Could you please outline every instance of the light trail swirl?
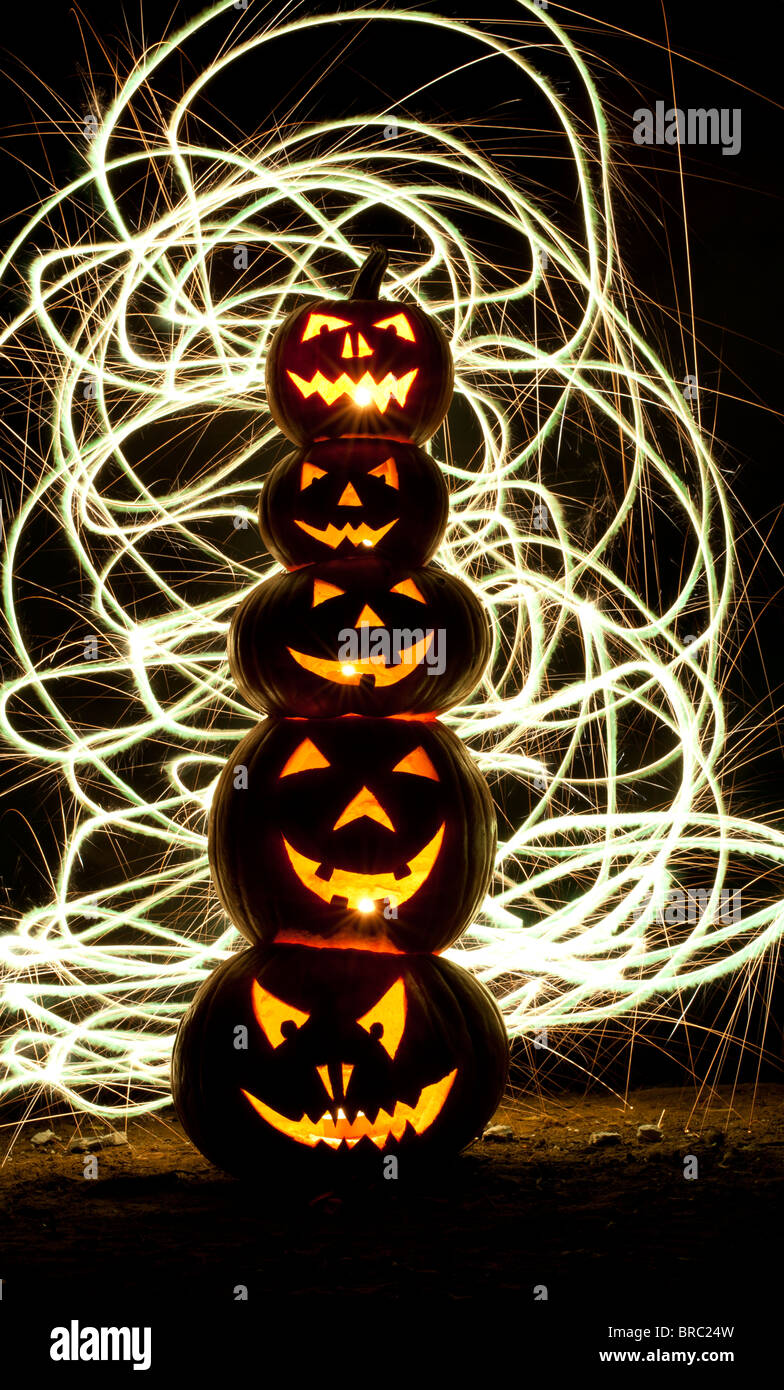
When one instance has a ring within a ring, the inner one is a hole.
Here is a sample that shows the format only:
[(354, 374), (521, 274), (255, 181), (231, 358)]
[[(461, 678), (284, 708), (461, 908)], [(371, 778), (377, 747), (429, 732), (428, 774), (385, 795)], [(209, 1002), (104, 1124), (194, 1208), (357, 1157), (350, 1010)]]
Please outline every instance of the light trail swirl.
[[(224, 645), (232, 610), (275, 565), (229, 556), (217, 538), (252, 529), (258, 485), (280, 440), (262, 396), (266, 344), (296, 292), (336, 296), (361, 255), (351, 225), (377, 208), (415, 229), (417, 252), (394, 264), (384, 293), (436, 315), (452, 341), (457, 404), (431, 446), (452, 488), (450, 527), (437, 560), (474, 587), (496, 622), (492, 668), (470, 702), (445, 718), (470, 745), (500, 802), (500, 844), (493, 892), (461, 945), (449, 953), (494, 987), (513, 1036), (604, 1019), (672, 998), (759, 961), (782, 934), (783, 904), (743, 891), (743, 912), (732, 911), (726, 885), (749, 884), (784, 863), (784, 835), (728, 811), (721, 782), (727, 730), (721, 695), (721, 641), (734, 604), (731, 504), (695, 407), (633, 323), (631, 292), (618, 262), (613, 221), (613, 165), (600, 100), (583, 57), (546, 11), (525, 2), (527, 46), (444, 15), (368, 8), (232, 30), (233, 0), (223, 0), (141, 57), (85, 147), (85, 171), (41, 206), (7, 252), (0, 275), (23, 274), (24, 300), (1, 340), (52, 439), (7, 531), (2, 596), (16, 669), (0, 701), (1, 732), (14, 758), (59, 776), (67, 834), (49, 902), (14, 916), (0, 942), (4, 1032), (0, 1092), (48, 1093), (79, 1109), (112, 1117), (166, 1104), (172, 1033), (193, 989), (237, 941), (208, 884), (205, 821), (213, 786), (233, 741), (255, 721), (231, 685)], [(230, 145), (193, 116), (219, 76), (275, 62), (276, 45), (300, 33), (352, 31), (366, 25), (404, 26), (463, 37), (545, 103), (573, 169), (580, 234), (559, 224), (530, 192), (456, 129), (387, 111), (296, 126)], [(20, 612), (20, 560), (28, 531), (42, 509), (54, 515), (80, 574), (91, 625), (68, 634), (45, 666), (34, 658)], [(253, 437), (218, 461), (196, 451), (191, 474), (158, 484), (133, 452), (145, 429), (218, 419), (228, 408), (254, 413)], [(566, 431), (577, 429), (600, 463), (611, 506), (593, 506), (590, 527), (551, 473)], [(194, 37), (221, 25), (214, 58), (164, 114), (155, 85), (161, 64)], [(653, 516), (666, 517), (682, 538), (679, 580), (665, 592), (643, 549)], [(464, 226), (479, 217), (531, 272), (505, 279), (474, 245)], [(84, 682), (125, 699), (122, 719), (94, 728), (67, 692)], [(125, 845), (112, 880), (91, 889), (81, 864), (115, 839)], [(566, 105), (537, 63), (545, 49), (569, 62), (579, 100)], [(221, 288), (215, 266), (243, 246), (264, 272)], [(169, 785), (151, 796), (139, 766), (140, 750), (163, 767)], [(67, 210), (90, 199), (92, 225), (66, 241)], [(704, 891), (698, 920), (682, 920), (677, 894), (693, 884)], [(133, 221), (117, 186), (130, 177), (144, 190)], [(163, 543), (177, 553), (176, 569), (160, 561)]]

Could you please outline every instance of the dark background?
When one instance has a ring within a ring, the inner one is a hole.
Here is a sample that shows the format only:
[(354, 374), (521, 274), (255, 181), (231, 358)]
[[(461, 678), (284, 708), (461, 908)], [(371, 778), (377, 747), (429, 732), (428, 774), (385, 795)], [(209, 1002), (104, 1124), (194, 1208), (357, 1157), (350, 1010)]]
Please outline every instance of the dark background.
[[(782, 114), (776, 49), (759, 18), (749, 27), (726, 21), (706, 2), (663, 8), (649, 0), (636, 5), (602, 4), (591, 17), (555, 4), (549, 9), (586, 53), (607, 112), (619, 185), (615, 210), (622, 258), (641, 299), (644, 329), (680, 379), (693, 369), (686, 334), (691, 293), (698, 337), (703, 417), (735, 495), (738, 559), (747, 587), (728, 640), (727, 707), (743, 752), (734, 779), (735, 809), (780, 821), (783, 756), (775, 712), (784, 678), (781, 591), (782, 422), (779, 407), (780, 333), (783, 303), (780, 248)], [(16, 7), (4, 30), (6, 79), (0, 93), (6, 137), (1, 157), (5, 241), (50, 188), (72, 178), (79, 167), (79, 129), (71, 117), (90, 108), (85, 94), (88, 71), (99, 94), (113, 93), (110, 59), (160, 35), (166, 17), (161, 7), (131, 5), (93, 2), (82, 6)], [(435, 52), (385, 25), (382, 48), (367, 34), (346, 50), (343, 25), (327, 37), (299, 35), (258, 82), (213, 91), (216, 124), (224, 137), (264, 127), (269, 110), (286, 123), (385, 108), (398, 90), (415, 90), (433, 74)], [(464, 129), (478, 122), (495, 158), (526, 176), (534, 169), (546, 199), (566, 208), (572, 189), (538, 116), (501, 85), (492, 64), (481, 64), (410, 99), (408, 114), (457, 122)], [(57, 805), (57, 788), (22, 781), (18, 764), (4, 769), (3, 880), (16, 903), (42, 900), (46, 879), (42, 861), (57, 848), (57, 817), (40, 813)], [(632, 112), (659, 99), (668, 106), (742, 108), (742, 150), (726, 157), (719, 147), (639, 147), (632, 141)], [(666, 1048), (652, 1026), (652, 1046), (636, 1046), (631, 1079), (669, 1081), (680, 1077), (684, 1065), (700, 1072), (693, 1038), (669, 1037)], [(616, 1025), (581, 1044), (604, 1075), (627, 1072), (629, 1029)], [(159, 80), (169, 96), (215, 51), (215, 25), (188, 50), (193, 67), (172, 59)], [(722, 983), (705, 993), (692, 1017), (709, 1027), (724, 1027), (736, 996)], [(505, 2), (481, 20), (498, 33), (531, 36), (533, 25), (526, 13)], [(774, 994), (773, 1022), (765, 1034), (767, 1065), (775, 1074), (781, 1049), (780, 1008)], [(439, 71), (465, 61), (468, 51), (461, 39), (444, 36), (437, 56)], [(763, 999), (753, 1009), (744, 1035), (754, 1044), (761, 1042), (767, 1021)], [(225, 20), (240, 31), (277, 9), (253, 5)], [(753, 1077), (758, 1066), (754, 1047), (745, 1057), (730, 1048), (725, 1065)], [(3, 476), (7, 513), (16, 505), (14, 470)], [(200, 7), (180, 4), (170, 10), (173, 28)], [(519, 274), (527, 268), (509, 264), (510, 247), (497, 246), (498, 263)], [(440, 6), (439, 13), (475, 18), (472, 6)], [(391, 249), (406, 254), (405, 237), (394, 231)], [(552, 1083), (575, 1079), (553, 1063)], [(326, 97), (314, 83), (325, 71), (331, 78)], [(4, 291), (3, 313), (16, 303), (13, 289)], [(232, 430), (218, 421), (225, 442)], [(12, 410), (6, 423), (20, 425)]]

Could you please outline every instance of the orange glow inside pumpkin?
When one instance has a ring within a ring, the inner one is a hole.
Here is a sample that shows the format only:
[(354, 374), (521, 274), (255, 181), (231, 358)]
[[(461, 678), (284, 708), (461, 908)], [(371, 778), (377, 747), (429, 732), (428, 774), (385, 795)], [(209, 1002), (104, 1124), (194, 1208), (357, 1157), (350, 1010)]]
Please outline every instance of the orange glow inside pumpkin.
[[(328, 877), (322, 877), (320, 863), (300, 853), (282, 836), (282, 842), (292, 867), (301, 884), (327, 904), (335, 898), (345, 900), (346, 910), (375, 917), (391, 905), (397, 907), (412, 897), (427, 880), (439, 855), (445, 830), (444, 821), (431, 839), (406, 865), (407, 873), (389, 872), (363, 873), (346, 868), (334, 867)], [(333, 826), (333, 832), (364, 816), (394, 833), (396, 828), (384, 807), (368, 787), (363, 786), (345, 807)], [(331, 766), (311, 739), (305, 739), (297, 746), (284, 765), (280, 777)], [(439, 776), (424, 748), (419, 745), (399, 761), (392, 771), (440, 781)], [(303, 938), (281, 934), (277, 939), (298, 945)], [(328, 944), (335, 946), (342, 944), (333, 939)], [(349, 936), (345, 944), (352, 944)]]
[[(423, 662), (433, 641), (434, 633), (430, 630), (420, 639), (397, 653), (397, 661), (388, 663), (380, 652), (346, 663), (337, 659), (316, 657), (289, 647), (287, 651), (298, 665), (325, 680), (342, 685), (358, 685), (364, 676), (371, 675), (377, 688), (393, 685), (404, 679), (415, 667)], [(345, 594), (344, 590), (321, 579), (313, 579), (312, 607)], [(364, 628), (386, 628), (385, 621), (366, 603), (360, 611), (355, 624), (357, 630)], [(426, 605), (427, 600), (410, 577), (391, 588), (390, 592), (406, 596)]]
[(280, 774), (280, 778), (303, 771), (329, 767), (329, 763), (310, 739), (305, 739), (297, 748), (285, 764)]
[[(390, 1138), (400, 1140), (409, 1124), (418, 1135), (430, 1127), (442, 1110), (457, 1075), (457, 1067), (437, 1081), (423, 1087), (413, 1106), (398, 1100), (390, 1113), (381, 1107), (373, 1122), (359, 1109), (353, 1122), (349, 1120), (340, 1102), (345, 1102), (354, 1068), (354, 1063), (317, 1064), (316, 1071), (336, 1114), (327, 1108), (316, 1121), (305, 1114), (299, 1120), (285, 1116), (243, 1088), (241, 1092), (264, 1121), (293, 1141), (313, 1148), (320, 1142), (335, 1149), (344, 1143), (349, 1149), (366, 1137), (381, 1150)], [(399, 978), (369, 1010), (357, 1020), (358, 1025), (383, 1046), (390, 1058), (397, 1056), (407, 1022), (407, 996), (403, 979)], [(291, 1027), (299, 1028), (311, 1015), (275, 997), (254, 980), (252, 998), (255, 1017), (272, 1046), (276, 1048), (289, 1036)], [(340, 1095), (334, 1094), (339, 1083)], [(287, 1023), (290, 1030), (282, 1031)]]
[[(316, 1070), (330, 1099), (335, 1099), (333, 1088), (328, 1066), (317, 1066)], [(342, 1064), (341, 1070), (342, 1094), (345, 1095), (351, 1075), (354, 1069), (353, 1064)]]
[(395, 827), (389, 816), (373, 793), (364, 785), (354, 798), (350, 801), (333, 826), (334, 831), (362, 817), (366, 817), (375, 821), (394, 833)]
[(365, 627), (385, 627), (385, 623), (375, 612), (369, 605), (365, 604), (361, 610), (355, 622), (355, 628), (358, 630)]
[(375, 686), (381, 688), (396, 684), (405, 678), (415, 667), (423, 662), (435, 635), (431, 630), (421, 639), (400, 651), (397, 663), (388, 665), (382, 654), (372, 654), (347, 663), (334, 659), (314, 657), (287, 647), (289, 654), (298, 665), (318, 676), (333, 683), (358, 686), (363, 676), (373, 675)]
[(324, 331), (336, 331), (342, 328), (350, 328), (351, 324), (347, 320), (325, 314), (311, 313), (306, 322), (301, 341), (304, 342)]
[(314, 582), (312, 604), (313, 608), (330, 599), (343, 595), (345, 591), (334, 585), (317, 578)]
[(427, 601), (419, 589), (411, 578), (402, 581), (393, 587), (390, 592), (407, 596), (426, 605)]
[[(336, 549), (346, 538), (355, 546), (361, 545), (367, 548), (373, 548), (397, 523), (399, 517), (378, 528), (373, 528), (363, 522), (357, 527), (348, 522), (340, 528), (331, 522), (323, 528), (295, 518), (293, 523), (307, 534), (332, 549)], [(368, 476), (381, 477), (389, 487), (399, 490), (398, 470), (393, 457), (390, 456), (369, 472)], [(326, 470), (306, 461), (302, 466), (300, 478), (300, 491), (303, 491), (319, 478), (326, 476)], [(362, 501), (353, 484), (348, 482), (338, 500), (338, 506), (363, 506)]]
[(338, 501), (338, 506), (361, 506), (362, 502), (353, 485), (350, 482), (344, 489)]
[(353, 1122), (349, 1121), (343, 1109), (338, 1107), (336, 1119), (328, 1110), (315, 1123), (306, 1116), (299, 1120), (294, 1120), (279, 1113), (244, 1089), (242, 1093), (261, 1117), (274, 1128), (295, 1142), (314, 1148), (319, 1142), (336, 1149), (343, 1143), (350, 1149), (363, 1138), (368, 1138), (381, 1150), (391, 1138), (397, 1140), (401, 1139), (409, 1123), (418, 1135), (429, 1129), (442, 1110), (457, 1075), (456, 1067), (441, 1079), (423, 1088), (416, 1103), (412, 1106), (400, 1101), (396, 1102), (391, 1113), (381, 1108), (373, 1122), (360, 1110)]
[[(344, 328), (349, 329), (353, 326), (348, 320), (322, 313), (310, 313), (306, 321), (301, 340), (305, 342), (324, 332), (334, 332)], [(390, 329), (394, 330), (395, 334), (411, 342), (416, 341), (413, 329), (407, 316), (403, 311), (373, 323), (373, 327), (383, 330)], [(362, 335), (358, 334), (358, 342), (363, 347), (356, 352), (358, 356), (367, 355), (372, 352)], [(342, 356), (353, 356), (350, 343), (350, 336), (347, 332), (344, 341)], [(346, 352), (347, 342), (350, 348)]]
[(356, 527), (348, 523), (341, 528), (331, 523), (322, 529), (295, 518), (295, 524), (307, 534), (327, 545), (330, 549), (335, 549), (346, 537), (355, 545), (361, 544), (365, 547), (371, 548), (397, 524), (397, 517), (381, 528), (374, 529), (363, 523)]
[(362, 1028), (380, 1041), (390, 1057), (394, 1058), (399, 1048), (405, 1027), (407, 1008), (407, 1000), (404, 982), (401, 977), (391, 986), (377, 1003), (362, 1017), (357, 1021)]
[(301, 884), (328, 905), (335, 898), (345, 902), (347, 911), (358, 911), (368, 915), (367, 903), (372, 902), (376, 913), (383, 913), (385, 907), (398, 907), (410, 899), (426, 882), (439, 855), (446, 825), (442, 823), (434, 836), (423, 848), (407, 862), (405, 874), (390, 872), (362, 873), (349, 869), (334, 867), (328, 878), (320, 877), (321, 863), (300, 853), (282, 836), (283, 845), (292, 867)]
[(300, 491), (304, 490), (320, 477), (326, 476), (326, 470), (320, 468), (306, 461), (302, 466), (300, 484)]
[(370, 471), (369, 476), (378, 476), (384, 478), (387, 485), (399, 490), (399, 477), (397, 468), (394, 457), (390, 456), (382, 462), (383, 463)]
[(397, 335), (411, 342), (415, 342), (415, 336), (411, 325), (406, 315), (401, 312), (380, 321), (374, 322), (374, 327), (380, 329), (393, 329)]
[[(280, 778), (303, 771), (330, 767), (330, 763), (312, 741), (307, 737), (297, 747), (286, 762), (280, 774)], [(440, 781), (438, 774), (423, 746), (420, 745), (406, 755), (392, 770), (396, 772), (419, 776), (424, 776), (436, 781)], [(372, 794), (363, 788), (369, 798)], [(405, 719), (409, 716), (398, 716)]]
[(341, 355), (344, 358), (356, 356), (360, 357), (372, 355), (373, 350), (367, 343), (362, 334), (357, 333), (357, 343), (356, 352), (354, 351), (350, 334), (346, 333), (342, 350)]
[(303, 397), (307, 399), (315, 393), (319, 395), (326, 405), (331, 406), (342, 396), (347, 396), (358, 406), (363, 407), (373, 404), (381, 413), (385, 413), (393, 397), (400, 407), (404, 407), (409, 392), (418, 372), (418, 368), (414, 368), (400, 378), (389, 372), (378, 383), (367, 370), (359, 381), (355, 381), (344, 372), (332, 382), (319, 371), (308, 381), (288, 368), (288, 375)]
[[(317, 937), (291, 929), (283, 929), (275, 935), (275, 944), (299, 945), (317, 949), (352, 950), (360, 949), (375, 954), (405, 955), (404, 950), (394, 945), (385, 937), (378, 935), (359, 935), (355, 924), (343, 931), (339, 931), (328, 937)], [(376, 905), (368, 899), (373, 911)]]
[(420, 746), (405, 756), (393, 769), (394, 772), (403, 772), (428, 778), (436, 781), (440, 781), (438, 774), (424, 748)]
[(288, 1034), (283, 1030), (286, 1024), (293, 1025), (294, 1031), (306, 1022), (310, 1015), (279, 999), (264, 989), (254, 979), (252, 994), (252, 1001), (255, 1018), (274, 1050), (282, 1044)]

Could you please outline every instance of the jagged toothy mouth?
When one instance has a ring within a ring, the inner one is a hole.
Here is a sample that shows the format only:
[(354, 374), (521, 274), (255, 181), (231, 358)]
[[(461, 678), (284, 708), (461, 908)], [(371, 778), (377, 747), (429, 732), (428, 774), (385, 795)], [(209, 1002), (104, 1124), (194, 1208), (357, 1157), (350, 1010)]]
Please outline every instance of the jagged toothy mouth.
[(322, 529), (314, 526), (295, 518), (295, 524), (307, 534), (335, 550), (343, 540), (348, 539), (354, 546), (373, 547), (397, 524), (397, 517), (386, 525), (375, 530), (365, 523), (355, 526), (348, 523), (341, 528), (331, 523)]
[(289, 369), (287, 373), (302, 395), (307, 398), (315, 393), (321, 397), (327, 405), (332, 405), (342, 396), (348, 396), (356, 405), (363, 407), (373, 404), (381, 413), (385, 413), (391, 399), (395, 399), (398, 405), (403, 407), (412, 384), (419, 371), (416, 367), (400, 378), (388, 372), (379, 383), (367, 371), (359, 381), (354, 381), (345, 372), (332, 382), (319, 371), (308, 381)]
[(457, 1075), (457, 1067), (438, 1081), (424, 1087), (413, 1106), (401, 1101), (396, 1102), (391, 1114), (381, 1107), (373, 1122), (360, 1109), (353, 1121), (349, 1121), (343, 1110), (339, 1108), (335, 1117), (327, 1111), (315, 1122), (306, 1116), (297, 1121), (281, 1114), (247, 1091), (241, 1092), (262, 1118), (277, 1131), (298, 1143), (313, 1147), (322, 1142), (334, 1149), (345, 1143), (350, 1150), (363, 1138), (367, 1138), (379, 1148), (383, 1148), (390, 1138), (400, 1141), (408, 1124), (419, 1135), (428, 1129), (441, 1111)]

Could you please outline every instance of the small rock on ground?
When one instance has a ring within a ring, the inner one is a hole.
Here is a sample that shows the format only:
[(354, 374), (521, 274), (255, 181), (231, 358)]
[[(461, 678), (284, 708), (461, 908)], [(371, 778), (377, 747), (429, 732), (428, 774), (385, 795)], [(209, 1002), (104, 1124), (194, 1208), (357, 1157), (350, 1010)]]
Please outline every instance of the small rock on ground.
[(483, 1131), (482, 1138), (484, 1141), (501, 1142), (514, 1138), (514, 1131), (511, 1126), (504, 1124), (496, 1124), (488, 1127)]
[(111, 1131), (107, 1133), (90, 1137), (75, 1136), (69, 1143), (67, 1147), (67, 1153), (80, 1152), (87, 1152), (108, 1147), (128, 1144), (127, 1136), (117, 1132)]
[(648, 1124), (643, 1124), (638, 1127), (637, 1132), (637, 1137), (640, 1142), (645, 1143), (655, 1143), (660, 1142), (663, 1138), (663, 1133), (658, 1125)]
[(57, 1138), (53, 1130), (45, 1130), (38, 1132), (32, 1136), (31, 1143), (36, 1146), (42, 1146), (50, 1143)]
[(591, 1133), (589, 1141), (591, 1145), (599, 1147), (611, 1146), (621, 1144), (622, 1140), (620, 1133), (612, 1131), (596, 1131)]

